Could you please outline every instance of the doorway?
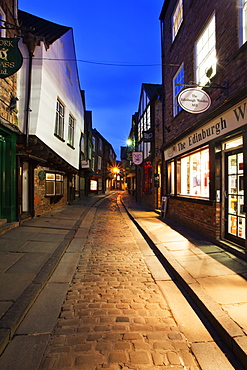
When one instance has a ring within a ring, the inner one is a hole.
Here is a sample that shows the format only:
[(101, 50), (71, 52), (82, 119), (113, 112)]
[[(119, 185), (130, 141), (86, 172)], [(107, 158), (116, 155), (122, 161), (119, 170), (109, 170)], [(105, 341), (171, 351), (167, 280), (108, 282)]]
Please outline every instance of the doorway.
[(238, 149), (227, 152), (225, 156), (225, 167), (226, 171), (225, 178), (226, 179), (225, 184), (225, 238), (235, 243), (244, 247), (245, 243), (246, 236), (245, 221), (246, 216), (244, 210), (244, 158), (242, 149)]

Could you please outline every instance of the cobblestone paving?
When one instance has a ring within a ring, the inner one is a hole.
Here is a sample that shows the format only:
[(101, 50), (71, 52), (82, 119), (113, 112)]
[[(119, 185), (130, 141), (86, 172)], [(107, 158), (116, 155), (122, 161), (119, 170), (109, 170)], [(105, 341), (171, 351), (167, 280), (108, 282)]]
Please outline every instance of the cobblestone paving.
[(186, 369), (191, 370), (200, 369), (190, 351), (189, 344), (178, 329), (167, 304), (162, 294), (156, 285), (128, 226), (116, 205), (116, 200), (108, 199), (97, 209), (87, 241), (84, 247), (70, 288), (63, 306), (41, 369), (124, 370)]

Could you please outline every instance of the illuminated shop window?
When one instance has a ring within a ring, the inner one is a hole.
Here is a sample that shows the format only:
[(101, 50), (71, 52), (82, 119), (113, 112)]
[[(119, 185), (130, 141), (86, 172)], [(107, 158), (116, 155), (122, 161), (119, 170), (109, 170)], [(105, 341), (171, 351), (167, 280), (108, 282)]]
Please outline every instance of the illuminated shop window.
[(63, 195), (63, 175), (55, 173), (46, 173), (46, 180), (45, 184), (46, 196), (59, 196)]
[(148, 163), (145, 163), (143, 168), (144, 170), (144, 183), (143, 192), (147, 194), (150, 194), (152, 191), (152, 167), (151, 163), (147, 162)]
[(178, 186), (181, 195), (187, 195), (196, 197), (200, 197), (209, 198), (209, 149), (205, 149), (182, 158), (181, 159), (180, 165), (177, 170), (181, 172), (178, 175), (178, 181), (180, 181), (180, 185), (178, 182)]
[(90, 180), (90, 190), (92, 191), (96, 191), (97, 189), (97, 180)]
[(172, 40), (174, 40), (182, 23), (183, 19), (183, 1), (181, 0), (179, 0), (177, 3), (175, 10), (172, 17)]
[(168, 164), (168, 193), (173, 194), (175, 193), (175, 168), (174, 161), (173, 161)]
[[(198, 39), (195, 45), (196, 67), (196, 82), (199, 84), (204, 85), (208, 82), (211, 77), (215, 75), (216, 71), (216, 46), (215, 23), (215, 16), (213, 16)], [(207, 74), (208, 72), (208, 78)]]

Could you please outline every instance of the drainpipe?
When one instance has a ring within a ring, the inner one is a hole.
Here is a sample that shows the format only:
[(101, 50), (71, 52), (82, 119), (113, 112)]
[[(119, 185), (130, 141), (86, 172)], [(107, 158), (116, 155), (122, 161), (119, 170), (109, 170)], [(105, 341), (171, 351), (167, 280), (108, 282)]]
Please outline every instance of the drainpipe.
[(29, 113), (31, 112), (30, 105), (31, 90), (32, 80), (32, 61), (34, 56), (34, 52), (35, 48), (38, 44), (38, 40), (36, 36), (30, 33), (28, 33), (24, 35), (23, 41), (26, 45), (28, 50), (29, 55), (28, 72), (27, 93), (26, 103), (25, 112), (26, 113), (25, 117), (25, 121), (26, 141), (26, 145), (28, 148), (29, 142)]

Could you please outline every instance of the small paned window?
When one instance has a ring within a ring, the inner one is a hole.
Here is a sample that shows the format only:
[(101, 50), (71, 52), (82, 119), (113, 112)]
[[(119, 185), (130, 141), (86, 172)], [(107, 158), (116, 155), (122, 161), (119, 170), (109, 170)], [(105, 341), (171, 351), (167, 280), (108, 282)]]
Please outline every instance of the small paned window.
[(92, 137), (92, 141), (93, 151), (96, 151), (96, 142), (95, 137)]
[[(4, 26), (3, 27), (5, 26), (4, 22), (6, 19), (5, 14), (1, 8), (0, 6), (0, 26)], [(5, 29), (1, 29), (0, 27), (0, 37), (5, 37), (6, 35), (6, 31)]]
[(243, 24), (242, 28), (243, 32), (242, 30), (243, 35), (242, 40), (243, 38), (243, 42), (244, 44), (247, 40), (247, 0), (242, 0), (243, 2), (242, 9), (243, 7), (242, 14), (242, 26)]
[(46, 196), (62, 196), (63, 194), (63, 175), (55, 173), (46, 173), (46, 180), (45, 184)]
[(209, 82), (209, 78), (213, 77), (216, 73), (216, 61), (217, 63), (216, 54), (216, 45), (215, 22), (215, 15), (213, 15), (211, 19), (207, 25), (204, 29), (197, 41), (195, 45), (196, 67), (196, 82), (201, 85), (205, 85)]
[(75, 123), (75, 119), (71, 116), (73, 115), (69, 115), (68, 133), (68, 142), (69, 146), (73, 147), (74, 149), (74, 135)]
[(101, 170), (102, 166), (102, 157), (98, 156), (98, 170)]
[(175, 38), (182, 23), (183, 19), (183, 1), (181, 0), (179, 0), (177, 3), (175, 10), (172, 17), (172, 40), (173, 42)]
[(181, 106), (178, 103), (178, 96), (183, 87), (182, 85), (184, 85), (184, 66), (182, 65), (179, 69), (174, 78), (173, 79), (173, 113), (174, 117), (182, 110)]
[(56, 115), (55, 130), (54, 135), (58, 137), (63, 140), (64, 138), (64, 109), (65, 111), (64, 105), (59, 101), (61, 100), (57, 100), (56, 109)]

